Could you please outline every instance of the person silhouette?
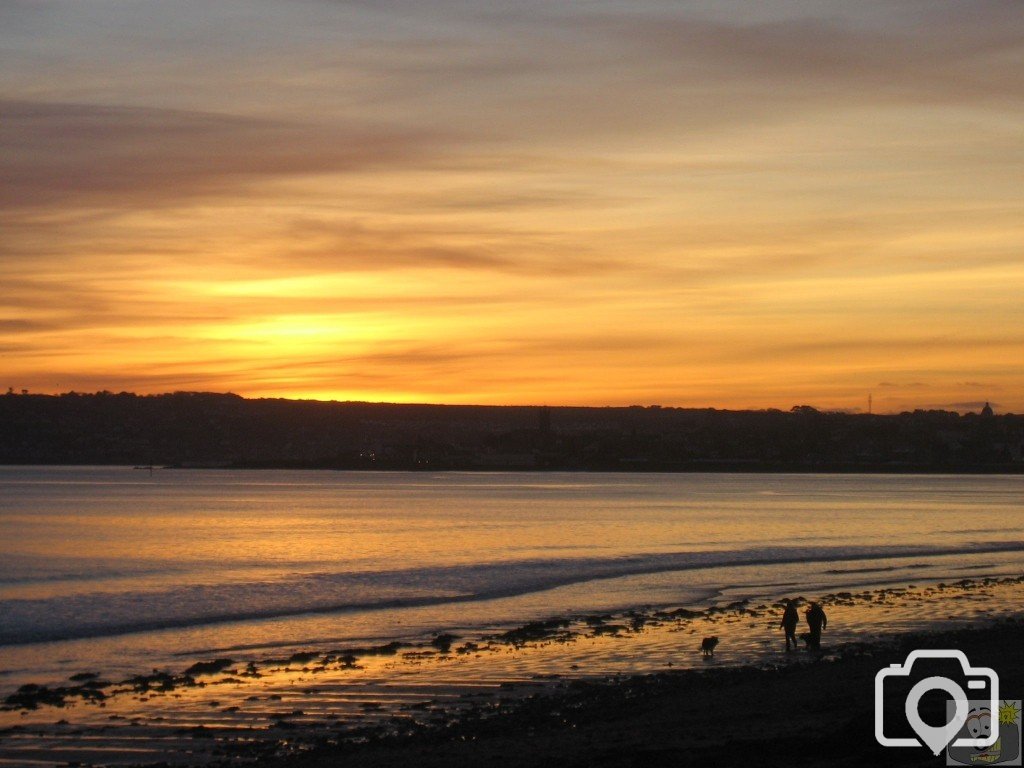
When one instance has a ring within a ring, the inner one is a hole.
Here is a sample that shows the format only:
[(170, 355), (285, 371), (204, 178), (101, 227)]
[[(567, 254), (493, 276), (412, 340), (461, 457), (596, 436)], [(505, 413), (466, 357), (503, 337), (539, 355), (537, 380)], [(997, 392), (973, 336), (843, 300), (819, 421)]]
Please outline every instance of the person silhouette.
[(791, 650), (791, 643), (793, 650), (797, 649), (797, 639), (795, 634), (795, 630), (799, 622), (799, 616), (793, 600), (787, 598), (786, 603), (780, 626), (784, 629), (787, 653)]
[(827, 617), (824, 611), (817, 602), (811, 602), (806, 614), (806, 618), (810, 631), (810, 636), (808, 642), (809, 647), (816, 649), (820, 649), (821, 639), (821, 632), (827, 625)]

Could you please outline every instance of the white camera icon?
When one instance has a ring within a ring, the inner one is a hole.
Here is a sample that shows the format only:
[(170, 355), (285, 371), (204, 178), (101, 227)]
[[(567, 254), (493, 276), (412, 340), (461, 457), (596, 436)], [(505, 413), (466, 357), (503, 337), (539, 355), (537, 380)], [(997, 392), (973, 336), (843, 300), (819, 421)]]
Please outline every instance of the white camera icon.
[[(987, 687), (991, 712), (997, 712), (999, 704), (998, 675), (990, 668), (972, 667), (964, 653), (958, 650), (913, 650), (902, 664), (893, 664), (877, 673), (875, 679), (875, 737), (879, 744), (889, 747), (917, 747), (923, 742), (937, 755), (952, 742), (952, 746), (984, 748), (993, 745), (1000, 735), (995, 727), (987, 737), (954, 739), (968, 718), (968, 696), (962, 687), (949, 678), (937, 676), (925, 678), (912, 687), (905, 704), (905, 712), (908, 722), (920, 739), (887, 737), (884, 733), (883, 696), (886, 678), (909, 677), (914, 663), (920, 659), (953, 659), (959, 661), (968, 689), (976, 692), (971, 698), (978, 699)], [(931, 690), (943, 690), (954, 700), (955, 712), (952, 720), (943, 727), (935, 727), (923, 722), (918, 712), (918, 706), (923, 695)]]

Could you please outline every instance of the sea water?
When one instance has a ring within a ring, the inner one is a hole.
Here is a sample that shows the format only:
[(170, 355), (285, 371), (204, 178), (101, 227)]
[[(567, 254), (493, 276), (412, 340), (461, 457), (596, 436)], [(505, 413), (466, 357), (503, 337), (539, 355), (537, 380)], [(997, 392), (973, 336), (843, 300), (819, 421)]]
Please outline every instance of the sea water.
[(60, 679), (83, 668), (130, 674), (210, 652), (256, 657), (274, 650), (352, 642), (420, 639), (436, 632), (506, 626), (555, 615), (647, 605), (700, 606), (726, 598), (990, 575), (1024, 572), (1024, 477), (740, 474), (412, 473), (306, 471), (138, 470), (116, 467), (0, 467), (0, 689), (22, 680)]

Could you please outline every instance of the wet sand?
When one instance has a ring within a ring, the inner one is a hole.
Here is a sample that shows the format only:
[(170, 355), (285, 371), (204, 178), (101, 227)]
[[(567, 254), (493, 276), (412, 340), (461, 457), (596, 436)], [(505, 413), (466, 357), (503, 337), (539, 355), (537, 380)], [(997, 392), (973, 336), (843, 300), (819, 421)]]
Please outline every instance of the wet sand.
[(864, 766), (868, 765), (935, 766), (945, 762), (924, 749), (885, 749), (873, 739), (873, 683), (876, 672), (884, 665), (903, 661), (910, 649), (959, 647), (972, 659), (996, 659), (1004, 698), (1019, 698), (1024, 690), (1024, 623), (1008, 622), (984, 629), (905, 634), (887, 643), (850, 645), (833, 654), (772, 669), (744, 667), (657, 673), (602, 682), (578, 681), (557, 692), (537, 695), (507, 706), (500, 714), (484, 706), (442, 724), (402, 738), (378, 738), (364, 744), (325, 743), (306, 754), (269, 761), (280, 768), (318, 768), (342, 764), (362, 768), (444, 767), (494, 765), (537, 766), (646, 766), (664, 764), (722, 766)]
[[(557, 758), (568, 764), (628, 765), (653, 759), (660, 749), (678, 759), (696, 749), (703, 763), (733, 765), (741, 743), (771, 744), (782, 764), (800, 763), (799, 744), (833, 740), (872, 740), (870, 722), (861, 723), (875, 670), (901, 653), (891, 639), (915, 631), (974, 627), (956, 641), (1006, 663), (1004, 697), (1020, 697), (1021, 627), (998, 624), (997, 618), (1020, 614), (1024, 577), (884, 587), (819, 596), (830, 616), (823, 653), (783, 652), (780, 595), (722, 603), (708, 609), (660, 608), (609, 614), (563, 616), (518, 627), (492, 627), (469, 634), (456, 630), (421, 643), (310, 649), (279, 658), (205, 658), (123, 680), (105, 680), (102, 670), (83, 670), (75, 681), (30, 684), (5, 694), (4, 711), (0, 711), (0, 764), (110, 764), (244, 762), (257, 758), (287, 764), (336, 760), (338, 752), (369, 765), (486, 763), (531, 764)], [(713, 660), (700, 656), (700, 638), (714, 634), (722, 639)], [(724, 738), (718, 721), (731, 724)]]

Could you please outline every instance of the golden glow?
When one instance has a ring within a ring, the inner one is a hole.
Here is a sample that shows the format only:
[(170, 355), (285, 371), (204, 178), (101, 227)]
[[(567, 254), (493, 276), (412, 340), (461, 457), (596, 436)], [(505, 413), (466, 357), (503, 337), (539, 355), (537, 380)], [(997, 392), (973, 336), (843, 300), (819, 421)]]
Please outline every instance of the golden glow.
[[(893, 6), (830, 3), (812, 12), (769, 1), (742, 19), (715, 3), (669, 10), (650, 0), (602, 12), (573, 7), (555, 20), (508, 8), (468, 16), (442, 3), (445, 33), (414, 3), (403, 25), (364, 8), (311, 3), (284, 13), (280, 4), (256, 2), (256, 13), (234, 14), (229, 0), (201, 17), (152, 4), (130, 18), (106, 6), (56, 2), (64, 16), (25, 6), (0, 32), (11, 51), (3, 79), (0, 337), (5, 385), (37, 391), (206, 389), (247, 395), (461, 403), (662, 404), (687, 406), (864, 408), (871, 391), (877, 412), (920, 407), (1024, 409), (1024, 286), (1020, 79), (1010, 75), (1022, 53), (1021, 15), (989, 2), (909, 18)], [(234, 43), (207, 36), (230, 26)], [(258, 40), (264, 55), (256, 62), (246, 46)]]

